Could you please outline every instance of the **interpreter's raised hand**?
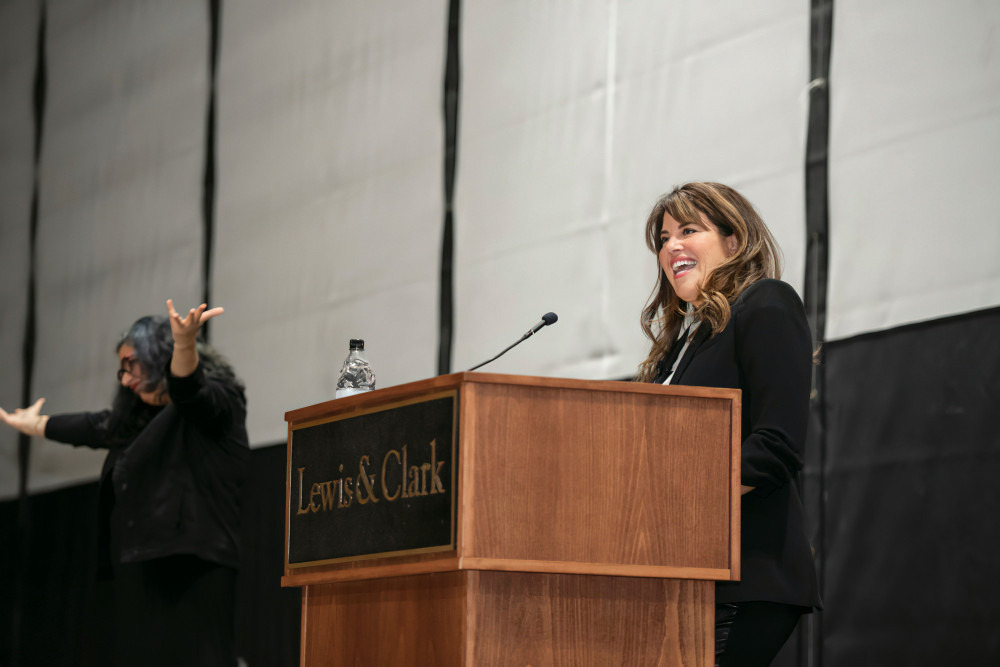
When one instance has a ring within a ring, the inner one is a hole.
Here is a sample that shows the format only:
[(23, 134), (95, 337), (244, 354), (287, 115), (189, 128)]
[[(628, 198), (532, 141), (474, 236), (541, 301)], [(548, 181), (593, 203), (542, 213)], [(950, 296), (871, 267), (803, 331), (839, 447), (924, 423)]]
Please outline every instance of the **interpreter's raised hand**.
[(222, 307), (207, 309), (207, 304), (203, 303), (196, 308), (191, 308), (184, 319), (175, 310), (172, 299), (167, 299), (167, 304), (172, 333), (176, 350), (177, 345), (194, 345), (198, 331), (204, 323), (224, 312)]
[(29, 407), (15, 409), (13, 413), (9, 413), (0, 407), (0, 419), (9, 426), (29, 436), (44, 436), (45, 426), (48, 420), (48, 416), (40, 414), (41, 408), (46, 399), (41, 398)]
[(186, 317), (182, 318), (175, 310), (172, 299), (167, 299), (167, 305), (174, 345), (170, 368), (171, 374), (176, 377), (186, 377), (193, 373), (197, 367), (199, 359), (196, 344), (197, 332), (205, 322), (223, 313), (225, 309), (218, 307), (207, 309), (207, 304), (203, 303), (196, 308), (190, 309)]

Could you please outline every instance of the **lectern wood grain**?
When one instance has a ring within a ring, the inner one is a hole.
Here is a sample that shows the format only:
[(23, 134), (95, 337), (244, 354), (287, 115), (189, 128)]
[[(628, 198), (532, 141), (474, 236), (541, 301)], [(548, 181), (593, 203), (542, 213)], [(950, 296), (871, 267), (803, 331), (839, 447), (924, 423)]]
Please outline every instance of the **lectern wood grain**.
[(287, 559), (283, 586), (303, 586), (302, 665), (459, 665), (712, 665), (715, 581), (739, 578), (739, 494), (740, 392), (733, 390), (465, 373), (426, 380), (287, 412), (288, 427), (338, 416), (362, 414), (454, 389), (459, 397), (455, 550), (368, 557), (290, 568)]
[(714, 586), (711, 582), (575, 575), (522, 574), (484, 571), (450, 573), (311, 586), (305, 602), (303, 629), (303, 665), (390, 665), (394, 667), (534, 665), (577, 667), (617, 665), (710, 665), (714, 656), (712, 642)]
[(390, 665), (397, 667), (435, 665), (463, 665), (463, 644), (466, 588), (464, 580), (465, 573), (443, 573), (309, 586), (303, 600), (301, 665), (323, 667), (331, 665), (372, 666)]
[(656, 566), (729, 568), (730, 448), (705, 449), (705, 441), (727, 443), (731, 441), (730, 404), (701, 398), (589, 391), (585, 389), (529, 387), (494, 384), (472, 384), (466, 393), (477, 411), (462, 422), (464, 502), (462, 555), (472, 558), (528, 560)]
[(479, 572), (470, 576), (469, 587), (476, 591), (469, 632), (471, 665), (593, 666), (622, 665), (710, 665), (715, 657), (711, 639), (714, 626), (714, 586), (711, 582), (576, 575), (556, 575)]

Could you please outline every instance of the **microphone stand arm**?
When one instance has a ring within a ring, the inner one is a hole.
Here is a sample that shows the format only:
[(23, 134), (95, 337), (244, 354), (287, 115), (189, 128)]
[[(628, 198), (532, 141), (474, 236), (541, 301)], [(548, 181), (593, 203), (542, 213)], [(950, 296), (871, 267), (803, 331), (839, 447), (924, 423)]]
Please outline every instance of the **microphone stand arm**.
[(493, 357), (470, 368), (465, 372), (471, 372), (497, 359), (532, 335), (536, 331), (532, 330), (525, 334), (519, 339), (509, 346)]

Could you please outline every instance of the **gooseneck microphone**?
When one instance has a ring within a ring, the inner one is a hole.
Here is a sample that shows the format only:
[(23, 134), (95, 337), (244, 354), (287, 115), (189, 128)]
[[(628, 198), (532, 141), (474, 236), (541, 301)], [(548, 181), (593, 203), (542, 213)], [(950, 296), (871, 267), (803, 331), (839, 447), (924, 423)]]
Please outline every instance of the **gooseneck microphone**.
[(516, 346), (536, 333), (544, 327), (553, 324), (558, 320), (558, 316), (553, 312), (548, 312), (542, 316), (541, 320), (524, 334), (522, 337), (493, 357), (467, 370), (473, 371), (497, 359)]

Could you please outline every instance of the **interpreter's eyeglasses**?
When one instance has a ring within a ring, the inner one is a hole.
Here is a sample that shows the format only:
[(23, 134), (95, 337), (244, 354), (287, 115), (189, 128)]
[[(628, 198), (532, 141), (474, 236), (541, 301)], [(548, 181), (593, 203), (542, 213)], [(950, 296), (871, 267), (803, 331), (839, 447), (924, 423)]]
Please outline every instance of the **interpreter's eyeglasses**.
[(140, 363), (133, 354), (121, 359), (121, 366), (117, 373), (117, 378), (120, 383), (126, 373), (128, 373), (134, 377), (138, 377), (138, 372), (141, 368)]

